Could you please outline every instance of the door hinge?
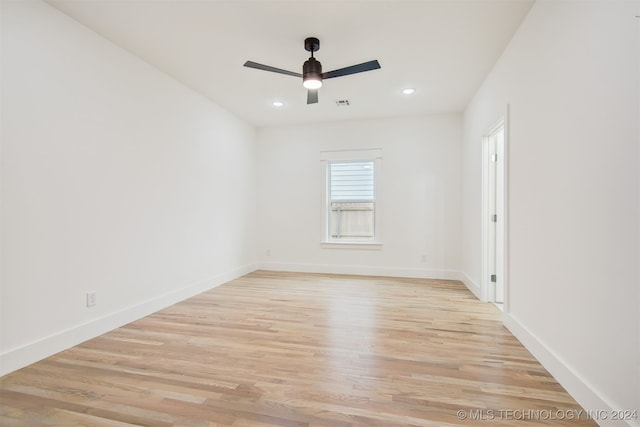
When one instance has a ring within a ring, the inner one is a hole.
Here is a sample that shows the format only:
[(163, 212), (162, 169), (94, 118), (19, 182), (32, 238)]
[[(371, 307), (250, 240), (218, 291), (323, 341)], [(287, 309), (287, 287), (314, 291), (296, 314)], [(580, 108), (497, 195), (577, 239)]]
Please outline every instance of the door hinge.
[(496, 154), (492, 154), (491, 157), (491, 161), (493, 162), (497, 162), (498, 158), (498, 155)]
[(494, 273), (490, 278), (492, 283), (496, 283), (497, 281), (496, 275)]
[(491, 221), (493, 222), (497, 222), (497, 214), (493, 214), (491, 217)]

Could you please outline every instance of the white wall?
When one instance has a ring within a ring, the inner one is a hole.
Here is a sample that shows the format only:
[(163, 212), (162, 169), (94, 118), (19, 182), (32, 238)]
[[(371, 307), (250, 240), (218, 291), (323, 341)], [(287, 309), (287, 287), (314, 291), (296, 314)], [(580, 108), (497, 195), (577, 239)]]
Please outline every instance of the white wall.
[[(9, 371), (246, 272), (252, 263), (255, 129), (47, 5), (39, 2), (2, 2), (2, 167), (1, 176), (2, 224), (1, 327), (0, 332), (1, 374)], [(97, 306), (85, 307), (85, 292), (97, 291)]]
[(480, 154), (482, 135), (510, 104), (509, 166), (510, 251), (509, 308), (506, 324), (587, 409), (640, 409), (640, 336), (639, 217), (639, 76), (639, 2), (537, 2), (465, 112), (463, 158), (463, 239), (462, 269), (471, 280), (480, 282)]
[[(293, 127), (264, 128), (259, 130), (257, 154), (259, 232), (257, 258), (263, 268), (303, 271), (358, 273), (426, 277), (458, 277), (460, 245), (460, 164), (462, 132), (461, 114), (379, 120), (339, 122)], [(323, 175), (320, 163), (320, 151), (361, 149), (378, 148), (383, 149), (381, 194), (382, 199), (383, 245), (382, 250), (321, 249)], [(421, 261), (424, 254), (427, 262)]]

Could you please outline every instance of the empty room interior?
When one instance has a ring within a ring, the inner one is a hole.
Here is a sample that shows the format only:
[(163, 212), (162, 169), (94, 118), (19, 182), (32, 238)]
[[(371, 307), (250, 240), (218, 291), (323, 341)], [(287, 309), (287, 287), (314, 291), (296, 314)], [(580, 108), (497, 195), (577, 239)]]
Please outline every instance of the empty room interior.
[(640, 426), (640, 1), (487, 0), (467, 1), (385, 1), (1, 0), (0, 274), (0, 425), (117, 426), (361, 426), (554, 425)]

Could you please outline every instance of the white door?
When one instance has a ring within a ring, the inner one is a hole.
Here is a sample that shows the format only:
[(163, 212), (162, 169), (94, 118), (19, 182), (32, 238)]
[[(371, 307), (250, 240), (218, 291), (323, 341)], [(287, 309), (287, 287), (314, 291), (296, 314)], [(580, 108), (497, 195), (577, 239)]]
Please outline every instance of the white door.
[(485, 137), (483, 143), (483, 230), (483, 277), (482, 281), (484, 298), (488, 301), (500, 304), (504, 302), (504, 222), (504, 182), (505, 178), (504, 169), (504, 124), (500, 121)]
[(504, 301), (504, 237), (504, 219), (505, 221), (504, 207), (504, 127), (500, 126), (496, 133), (494, 134), (496, 150), (495, 161), (493, 162), (495, 166), (495, 187), (494, 185), (495, 212), (494, 231), (495, 235), (494, 239), (495, 243), (495, 264), (494, 269), (496, 276), (494, 302), (502, 304)]

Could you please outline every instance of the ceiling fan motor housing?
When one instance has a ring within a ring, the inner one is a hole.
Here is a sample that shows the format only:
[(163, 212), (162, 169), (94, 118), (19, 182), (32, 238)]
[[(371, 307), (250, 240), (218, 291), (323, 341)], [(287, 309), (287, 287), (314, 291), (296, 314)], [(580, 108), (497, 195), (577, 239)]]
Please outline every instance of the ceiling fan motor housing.
[(303, 65), (303, 79), (313, 78), (318, 80), (322, 80), (322, 66), (320, 62), (315, 59), (316, 58), (310, 57)]

